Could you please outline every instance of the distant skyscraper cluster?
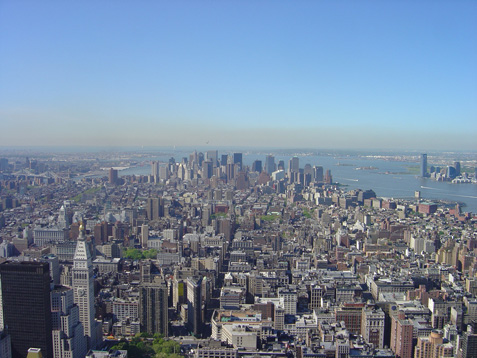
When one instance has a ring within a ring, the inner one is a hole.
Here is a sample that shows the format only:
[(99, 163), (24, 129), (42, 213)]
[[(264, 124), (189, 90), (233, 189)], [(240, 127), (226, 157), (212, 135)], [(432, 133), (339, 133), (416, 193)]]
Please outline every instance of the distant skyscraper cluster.
[[(428, 158), (427, 154), (421, 154), (420, 163), (420, 176), (423, 178), (429, 177), (434, 180), (441, 181), (450, 181), (458, 183), (460, 182), (465, 183), (470, 183), (471, 180), (467, 173), (462, 173), (461, 168), (461, 163), (458, 161), (454, 161), (452, 165), (437, 166), (431, 165), (428, 170)], [(477, 178), (477, 174), (476, 172), (474, 177)]]
[[(233, 184), (238, 189), (245, 189), (249, 187), (250, 175), (259, 175), (259, 182), (265, 183), (271, 180), (287, 180), (288, 183), (295, 183), (298, 185), (308, 185), (315, 182), (317, 183), (332, 184), (332, 178), (331, 173), (328, 169), (324, 174), (323, 167), (306, 164), (304, 168), (300, 168), (300, 159), (296, 156), (291, 158), (288, 162), (288, 168), (286, 168), (283, 160), (280, 160), (277, 166), (274, 155), (267, 155), (263, 165), (261, 160), (255, 160), (250, 167), (245, 166), (243, 162), (243, 153), (233, 153), (229, 155), (224, 154), (220, 155), (217, 150), (210, 150), (204, 153), (193, 152), (188, 158), (183, 158), (181, 162), (177, 163), (173, 158), (167, 163), (162, 163), (154, 160), (151, 164), (151, 171), (150, 182), (165, 182), (171, 178), (176, 177), (182, 180), (195, 180), (200, 179), (209, 181), (214, 187), (220, 182), (228, 184)], [(150, 205), (148, 202), (148, 212), (151, 212)]]

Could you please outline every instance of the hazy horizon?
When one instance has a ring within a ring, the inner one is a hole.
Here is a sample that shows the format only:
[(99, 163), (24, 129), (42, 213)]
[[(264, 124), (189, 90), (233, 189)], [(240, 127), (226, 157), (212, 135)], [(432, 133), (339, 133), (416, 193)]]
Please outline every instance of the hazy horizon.
[(283, 1), (173, 2), (147, 2), (117, 1), (113, 2), (11, 1), (0, 2), (0, 145), (5, 146), (78, 146), (131, 147), (152, 146), (298, 148), (319, 148), (359, 150), (477, 151), (477, 1), (385, 1), (334, 1), (300, 2)]

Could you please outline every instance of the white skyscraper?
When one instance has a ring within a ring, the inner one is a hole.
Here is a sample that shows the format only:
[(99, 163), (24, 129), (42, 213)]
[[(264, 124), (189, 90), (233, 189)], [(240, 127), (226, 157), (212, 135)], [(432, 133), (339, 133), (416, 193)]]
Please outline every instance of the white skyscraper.
[(54, 358), (81, 358), (85, 356), (87, 352), (87, 343), (82, 324), (79, 320), (79, 310), (78, 306), (74, 304), (74, 294), (72, 289), (64, 286), (56, 286), (51, 295), (53, 348)]
[(74, 260), (72, 275), (72, 283), (74, 291), (74, 302), (79, 306), (79, 318), (84, 327), (84, 333), (88, 338), (88, 348), (95, 348), (96, 344), (97, 330), (95, 318), (93, 265), (90, 252), (87, 246), (83, 224), (81, 224), (79, 237), (77, 243)]
[(70, 223), (66, 208), (64, 207), (66, 206), (62, 205), (59, 211), (58, 220), (58, 227), (61, 229), (69, 229)]

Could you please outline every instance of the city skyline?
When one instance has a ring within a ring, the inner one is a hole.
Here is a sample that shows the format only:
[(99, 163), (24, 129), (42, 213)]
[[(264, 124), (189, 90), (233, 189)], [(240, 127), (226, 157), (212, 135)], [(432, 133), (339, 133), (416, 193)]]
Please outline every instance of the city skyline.
[(0, 39), (3, 56), (0, 60), (0, 140), (3, 146), (25, 145), (124, 146), (237, 146), (307, 148), (450, 150), (476, 150), (477, 118), (477, 50), (475, 43), (477, 3), (464, 1), (416, 2), (284, 2), (172, 3), (168, 2), (135, 4), (129, 1), (111, 3), (7, 2), (0, 4)]

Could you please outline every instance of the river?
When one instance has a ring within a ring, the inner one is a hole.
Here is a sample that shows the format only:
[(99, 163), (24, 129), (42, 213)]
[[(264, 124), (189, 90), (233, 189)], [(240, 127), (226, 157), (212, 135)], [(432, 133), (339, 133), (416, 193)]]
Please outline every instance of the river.
[[(422, 200), (441, 200), (464, 203), (463, 211), (477, 213), (477, 184), (453, 184), (449, 182), (438, 182), (431, 179), (418, 177), (412, 169), (417, 167), (419, 163), (413, 162), (355, 156), (348, 156), (338, 157), (323, 155), (297, 155), (300, 159), (300, 169), (307, 164), (321, 166), (326, 170), (330, 169), (334, 181), (345, 185), (350, 189), (373, 189), (378, 197), (412, 199), (416, 190), (420, 191)], [(147, 175), (151, 173), (149, 162), (153, 160), (167, 162), (171, 155), (144, 157), (141, 165), (120, 171), (119, 175)], [(264, 166), (265, 160), (265, 154), (243, 153), (243, 164), (251, 166), (254, 160), (261, 160)], [(176, 161), (180, 161), (182, 157), (188, 157), (190, 152), (177, 151), (172, 154)], [(291, 155), (275, 155), (275, 161), (284, 160), (286, 169)], [(358, 170), (355, 168), (363, 168)]]

